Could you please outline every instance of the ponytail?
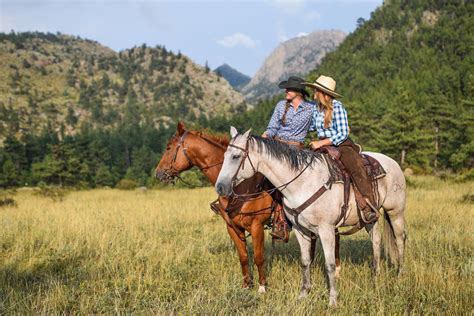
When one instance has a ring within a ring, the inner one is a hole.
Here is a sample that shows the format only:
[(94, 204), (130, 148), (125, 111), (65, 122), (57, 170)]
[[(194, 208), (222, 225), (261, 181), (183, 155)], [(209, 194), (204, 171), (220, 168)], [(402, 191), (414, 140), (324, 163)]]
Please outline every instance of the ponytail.
[[(286, 125), (286, 116), (289, 109), (291, 105), (291, 103), (290, 101), (286, 101), (284, 112), (280, 121), (283, 127), (284, 126)], [(298, 92), (298, 94), (302, 99), (305, 103), (306, 102), (306, 98), (304, 94), (305, 93), (302, 93)]]
[(285, 105), (285, 109), (281, 119), (280, 121), (281, 121), (282, 126), (285, 126), (286, 124), (286, 116), (289, 109), (291, 105), (291, 102), (289, 101), (287, 101)]

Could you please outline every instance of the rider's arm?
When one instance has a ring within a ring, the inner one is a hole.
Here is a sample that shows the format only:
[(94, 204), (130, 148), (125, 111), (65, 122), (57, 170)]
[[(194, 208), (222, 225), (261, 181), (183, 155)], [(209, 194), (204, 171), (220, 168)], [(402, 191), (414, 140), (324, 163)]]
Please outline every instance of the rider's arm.
[(349, 127), (348, 122), (347, 113), (344, 107), (340, 101), (336, 100), (334, 103), (334, 108), (332, 121), (337, 134), (330, 137), (330, 139), (334, 145), (338, 146), (339, 145), (348, 138), (349, 134)]
[(262, 136), (267, 137), (273, 137), (277, 135), (277, 133), (281, 126), (280, 117), (281, 106), (281, 102), (285, 102), (284, 101), (280, 101), (276, 106), (273, 113), (266, 130)]

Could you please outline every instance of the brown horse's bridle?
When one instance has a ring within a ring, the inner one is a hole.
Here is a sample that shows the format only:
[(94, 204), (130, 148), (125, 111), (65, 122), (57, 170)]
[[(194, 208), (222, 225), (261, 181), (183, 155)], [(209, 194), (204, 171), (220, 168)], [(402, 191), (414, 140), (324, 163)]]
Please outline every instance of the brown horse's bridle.
[[(186, 159), (191, 166), (195, 165), (187, 153), (187, 149), (184, 142), (186, 137), (189, 133), (189, 131), (185, 131), (180, 137), (174, 153), (173, 157), (170, 161), (169, 168), (164, 172), (170, 177), (178, 177), (179, 179), (179, 172), (178, 170), (174, 168), (173, 163), (174, 164), (177, 158), (178, 153), (181, 147), (181, 149), (183, 154)], [(209, 143), (221, 147), (223, 146), (210, 140), (200, 135), (193, 134), (208, 142)], [(200, 168), (201, 171), (206, 170), (219, 165), (222, 165), (223, 162), (218, 163)], [(171, 170), (171, 173), (166, 172)], [(183, 181), (185, 180), (180, 179)]]
[(180, 148), (182, 147), (182, 150), (183, 154), (187, 160), (190, 165), (194, 165), (193, 164), (187, 153), (187, 150), (184, 145), (184, 140), (188, 133), (188, 131), (185, 131), (181, 136), (176, 147), (176, 150), (174, 154), (172, 160), (171, 158), (169, 169), (176, 173), (178, 173), (178, 171), (177, 170), (173, 168), (173, 163), (175, 162)]

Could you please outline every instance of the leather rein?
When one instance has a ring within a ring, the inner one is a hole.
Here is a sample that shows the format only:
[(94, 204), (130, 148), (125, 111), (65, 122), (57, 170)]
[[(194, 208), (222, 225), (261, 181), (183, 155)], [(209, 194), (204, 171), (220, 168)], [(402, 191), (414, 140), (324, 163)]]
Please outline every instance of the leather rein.
[[(298, 175), (289, 181), (277, 187), (271, 188), (273, 189), (259, 191), (258, 193), (254, 193), (238, 194), (234, 192), (233, 193), (234, 198), (244, 198), (246, 199), (257, 196), (264, 192), (271, 194), (276, 191), (285, 189), (291, 183), (301, 176), (312, 163), (313, 161), (313, 157), (309, 162)], [(237, 175), (240, 169), (244, 170), (244, 164), (246, 159), (248, 159), (251, 166), (255, 174), (259, 171), (255, 167), (250, 158), (248, 147), (249, 149), (250, 136), (246, 142), (245, 148), (240, 147), (235, 145), (230, 142), (228, 146), (239, 149), (243, 152), (243, 157), (232, 179), (233, 184), (232, 188), (234, 188), (234, 183), (235, 185)]]
[[(315, 238), (315, 234), (300, 224), (298, 220), (299, 215), (308, 207), (312, 204), (327, 191), (331, 189), (332, 184), (336, 181), (330, 171), (330, 176), (326, 183), (325, 183), (311, 196), (303, 203), (299, 206), (295, 208), (291, 208), (283, 203), (284, 208), (294, 217), (295, 223), (299, 230), (305, 235), (313, 239)], [(253, 169), (254, 173), (258, 171), (252, 162), (249, 155), (249, 145), (250, 137), (249, 137), (244, 148), (231, 144), (228, 145), (243, 151), (243, 157), (232, 179), (232, 183), (234, 184), (237, 175), (240, 169), (244, 169), (245, 160), (248, 159)], [(285, 188), (299, 177), (312, 163), (314, 159), (312, 159), (299, 174), (291, 180), (277, 187), (268, 190), (264, 190), (259, 193), (264, 192), (271, 193), (276, 190), (280, 190)], [(345, 219), (348, 207), (346, 198), (344, 204), (341, 210), (341, 214), (336, 222), (337, 223)], [(337, 234), (344, 235), (349, 235), (363, 228), (357, 225), (348, 231), (340, 233), (338, 231)], [(239, 195), (234, 192), (235, 197), (248, 196), (252, 194), (243, 194)], [(323, 155), (327, 165), (328, 163), (325, 156)]]
[[(168, 170), (172, 172), (171, 175), (176, 177), (185, 183), (186, 183), (179, 175), (179, 171), (173, 167), (174, 162), (175, 164), (180, 147), (183, 154), (190, 165), (196, 165), (192, 161), (187, 152), (187, 148), (185, 146), (185, 142), (186, 136), (191, 133), (189, 131), (185, 131), (180, 137), (173, 157), (170, 161)], [(224, 149), (224, 146), (208, 139), (198, 134), (192, 134), (200, 138), (213, 145), (215, 145)], [(209, 169), (223, 164), (223, 162), (220, 162), (209, 166), (201, 167), (197, 166), (201, 171)]]

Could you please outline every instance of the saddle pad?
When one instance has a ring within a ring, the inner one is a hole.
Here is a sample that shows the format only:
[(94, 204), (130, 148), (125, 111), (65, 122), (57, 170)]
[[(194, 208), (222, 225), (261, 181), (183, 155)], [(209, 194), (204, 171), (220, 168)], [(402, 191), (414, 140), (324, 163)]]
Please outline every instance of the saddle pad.
[[(386, 172), (377, 160), (374, 158), (365, 154), (361, 154), (362, 159), (368, 175), (371, 180), (374, 181), (383, 177), (386, 175)], [(345, 173), (347, 172), (340, 161), (341, 160), (335, 160), (333, 156), (329, 154), (325, 154), (326, 160), (328, 163), (328, 167), (332, 175), (335, 182), (344, 182), (345, 177)]]

